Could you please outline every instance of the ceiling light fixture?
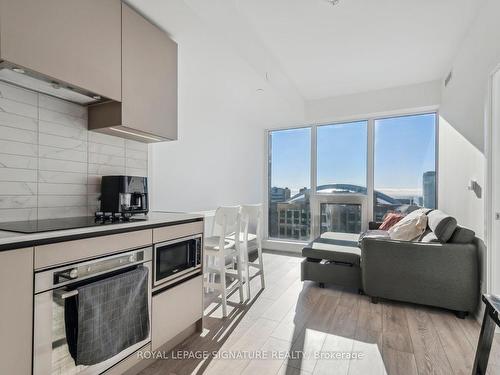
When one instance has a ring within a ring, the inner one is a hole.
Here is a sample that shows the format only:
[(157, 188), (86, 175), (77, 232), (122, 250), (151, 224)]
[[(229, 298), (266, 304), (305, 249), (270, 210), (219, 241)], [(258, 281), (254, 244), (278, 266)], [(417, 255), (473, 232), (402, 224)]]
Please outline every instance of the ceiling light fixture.
[[(96, 99), (92, 98), (90, 93), (83, 90), (78, 90), (73, 87), (67, 86), (51, 80), (47, 77), (40, 74), (31, 72), (18, 67), (12, 66), (5, 62), (0, 62), (0, 82), (6, 82), (34, 91), (46, 94), (68, 101), (84, 105), (96, 102)], [(23, 73), (18, 70), (22, 69)]]

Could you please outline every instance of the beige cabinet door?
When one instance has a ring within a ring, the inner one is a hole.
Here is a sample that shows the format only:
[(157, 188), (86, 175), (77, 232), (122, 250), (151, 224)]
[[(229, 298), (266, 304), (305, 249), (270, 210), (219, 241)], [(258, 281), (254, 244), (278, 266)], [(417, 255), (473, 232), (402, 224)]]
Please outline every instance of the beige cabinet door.
[(121, 101), (121, 4), (120, 0), (6, 0), (0, 0), (0, 55), (2, 59), (78, 87), (117, 101)]
[(159, 348), (194, 323), (201, 319), (203, 314), (202, 290), (202, 277), (201, 275), (153, 296), (152, 301), (152, 349), (154, 350)]
[(31, 374), (32, 362), (32, 339), (33, 333), (32, 329), (33, 311), (33, 248), (14, 250), (0, 252), (0, 360), (0, 374), (7, 374), (26, 375)]
[(122, 16), (122, 125), (127, 127), (172, 140), (177, 139), (177, 44), (169, 38), (167, 34), (147, 20), (128, 6), (123, 3)]

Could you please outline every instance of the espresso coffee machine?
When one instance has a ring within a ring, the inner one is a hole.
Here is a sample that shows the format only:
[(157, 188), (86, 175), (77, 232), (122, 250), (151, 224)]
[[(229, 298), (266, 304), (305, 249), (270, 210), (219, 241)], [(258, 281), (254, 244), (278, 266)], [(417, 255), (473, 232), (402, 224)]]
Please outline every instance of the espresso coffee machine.
[(148, 196), (147, 177), (139, 177), (131, 176), (115, 175), (113, 176), (103, 176), (101, 183), (101, 213), (105, 216), (110, 216), (114, 218), (129, 218), (133, 215), (138, 214), (148, 214)]

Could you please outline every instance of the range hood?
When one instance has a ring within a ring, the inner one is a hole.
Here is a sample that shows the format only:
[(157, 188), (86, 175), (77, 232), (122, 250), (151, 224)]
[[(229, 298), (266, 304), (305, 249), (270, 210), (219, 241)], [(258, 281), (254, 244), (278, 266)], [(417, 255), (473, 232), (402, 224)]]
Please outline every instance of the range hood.
[(3, 60), (0, 64), (0, 81), (6, 82), (27, 89), (45, 94), (81, 105), (87, 105), (102, 102), (107, 100), (98, 95), (52, 79), (43, 75), (15, 65)]

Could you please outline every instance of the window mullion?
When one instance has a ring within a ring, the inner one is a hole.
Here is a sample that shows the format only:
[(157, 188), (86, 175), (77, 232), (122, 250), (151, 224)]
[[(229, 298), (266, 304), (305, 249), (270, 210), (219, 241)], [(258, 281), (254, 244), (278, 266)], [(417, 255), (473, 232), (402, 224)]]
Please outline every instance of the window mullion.
[(319, 229), (319, 214), (318, 209), (316, 204), (314, 204), (317, 191), (317, 126), (312, 124), (311, 129), (311, 158), (310, 181), (310, 200), (309, 202), (311, 219), (310, 224), (310, 240), (314, 239), (318, 234), (316, 228), (317, 225)]
[(367, 198), (367, 209), (366, 218), (363, 223), (366, 230), (368, 227), (368, 222), (373, 221), (374, 209), (374, 166), (375, 130), (374, 119), (370, 118), (368, 121), (367, 138)]

